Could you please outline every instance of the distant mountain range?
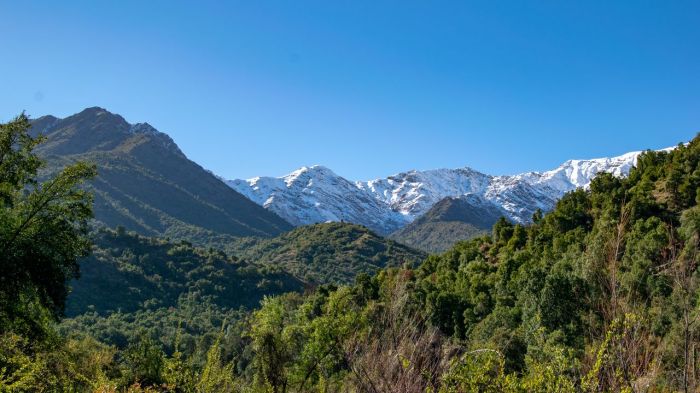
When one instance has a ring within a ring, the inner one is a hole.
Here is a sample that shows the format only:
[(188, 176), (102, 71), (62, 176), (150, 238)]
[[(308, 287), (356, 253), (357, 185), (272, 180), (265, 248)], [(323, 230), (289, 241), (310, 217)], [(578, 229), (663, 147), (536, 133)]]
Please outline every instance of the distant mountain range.
[(524, 173), (512, 176), (493, 176), (468, 168), (410, 171), (371, 181), (349, 181), (323, 166), (303, 167), (283, 177), (258, 177), (246, 180), (223, 181), (186, 157), (171, 138), (146, 123), (131, 124), (120, 116), (97, 106), (63, 119), (47, 115), (33, 121), (33, 133), (47, 135), (47, 141), (36, 150), (48, 161), (48, 173), (77, 160), (91, 161), (98, 166), (98, 177), (88, 185), (95, 192), (95, 217), (97, 222), (109, 227), (121, 226), (144, 235), (183, 239), (204, 245), (215, 243), (225, 246), (242, 237), (273, 237), (299, 226), (327, 222), (344, 222), (362, 225), (381, 235), (423, 250), (433, 252), (444, 250), (457, 240), (469, 238), (485, 232), (501, 215), (516, 223), (528, 223), (536, 210), (550, 211), (563, 194), (578, 187), (586, 187), (598, 172), (610, 172), (617, 176), (626, 175), (641, 152), (632, 152), (617, 157), (568, 161), (552, 171)]
[[(328, 221), (345, 221), (364, 225), (382, 235), (389, 235), (405, 227), (424, 214), (445, 198), (466, 198), (460, 206), (464, 209), (468, 205), (470, 210), (485, 212), (494, 221), (501, 215), (516, 223), (528, 223), (536, 210), (549, 211), (564, 194), (579, 187), (586, 187), (598, 172), (608, 172), (618, 176), (626, 175), (635, 164), (640, 152), (632, 152), (617, 157), (567, 161), (554, 170), (543, 172), (528, 172), (512, 176), (491, 176), (469, 168), (426, 170), (403, 172), (384, 179), (353, 182), (337, 175), (329, 169), (322, 166), (303, 167), (283, 177), (257, 177), (246, 180), (230, 180), (227, 184), (260, 205), (277, 214), (295, 226)], [(471, 223), (474, 228), (488, 228), (483, 221)]]
[(168, 237), (206, 243), (214, 236), (250, 236), (271, 237), (291, 229), (291, 225), (272, 212), (259, 206), (226, 185), (209, 172), (187, 158), (169, 136), (156, 130), (147, 123), (131, 124), (120, 116), (94, 106), (62, 120), (49, 115), (33, 120), (32, 133), (45, 135), (48, 139), (37, 148), (37, 153), (48, 161), (47, 172), (55, 171), (71, 162), (81, 160), (96, 163), (99, 175), (87, 185), (95, 194), (95, 220), (109, 227), (121, 226), (144, 235)]
[(385, 235), (405, 225), (408, 221), (402, 214), (393, 210), (373, 195), (359, 188), (357, 184), (335, 174), (329, 169), (321, 166), (305, 167), (281, 178), (261, 177), (248, 180), (235, 180), (226, 182), (235, 190), (296, 226), (333, 221), (344, 221), (363, 225), (380, 234)]

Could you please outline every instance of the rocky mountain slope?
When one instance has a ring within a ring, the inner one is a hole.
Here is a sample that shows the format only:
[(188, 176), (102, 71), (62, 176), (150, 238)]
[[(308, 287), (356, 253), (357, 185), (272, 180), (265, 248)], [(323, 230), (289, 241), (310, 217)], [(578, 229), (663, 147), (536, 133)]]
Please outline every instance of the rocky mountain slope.
[(438, 202), (449, 197), (476, 196), (473, 205), (474, 209), (498, 210), (504, 216), (517, 223), (527, 223), (537, 209), (548, 212), (564, 194), (579, 187), (586, 187), (598, 172), (609, 172), (621, 177), (627, 174), (641, 152), (632, 152), (617, 157), (582, 160), (569, 160), (553, 170), (544, 172), (529, 172), (511, 176), (492, 176), (467, 168), (403, 172), (383, 179), (352, 182), (321, 166), (304, 167), (288, 175), (279, 178), (267, 177), (228, 181), (229, 186), (264, 207), (276, 213), (294, 225), (301, 225), (329, 221), (345, 221), (364, 225), (381, 234), (389, 234), (402, 228), (427, 212)]
[(213, 175), (187, 158), (169, 136), (156, 130), (146, 123), (130, 124), (123, 117), (94, 106), (62, 120), (49, 115), (33, 120), (32, 133), (46, 135), (46, 141), (36, 150), (48, 163), (47, 172), (54, 171), (73, 161), (82, 160), (96, 163), (99, 176), (88, 184), (95, 195), (95, 217), (98, 222), (110, 227), (121, 226), (147, 236), (165, 236), (205, 243), (214, 235), (247, 236), (274, 236), (293, 227), (277, 215), (257, 205), (227, 186)]

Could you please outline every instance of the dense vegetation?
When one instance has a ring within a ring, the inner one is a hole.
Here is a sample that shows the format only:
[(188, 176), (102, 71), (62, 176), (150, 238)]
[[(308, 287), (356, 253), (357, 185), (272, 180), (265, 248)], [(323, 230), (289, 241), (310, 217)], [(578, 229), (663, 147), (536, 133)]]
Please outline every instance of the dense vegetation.
[(311, 297), (299, 306), (280, 298), (266, 301), (254, 317), (253, 330), (267, 335), (256, 355), (258, 384), (274, 391), (333, 390), (386, 391), (626, 391), (696, 391), (698, 387), (698, 264), (700, 237), (700, 137), (667, 153), (649, 152), (640, 157), (638, 165), (625, 180), (604, 173), (594, 180), (589, 191), (580, 190), (567, 194), (549, 215), (536, 214), (529, 228), (499, 220), (490, 235), (462, 243), (442, 255), (431, 256), (416, 270), (387, 270), (372, 279), (362, 277), (355, 286)]
[(363, 226), (346, 223), (324, 223), (300, 227), (271, 239), (252, 239), (248, 242), (237, 243), (238, 250), (233, 253), (240, 258), (258, 264), (282, 269), (309, 283), (351, 283), (359, 273), (375, 273), (384, 267), (415, 266), (425, 257), (423, 253), (379, 236)]
[(446, 197), (437, 203), (424, 214), (403, 228), (391, 234), (390, 238), (407, 245), (427, 252), (438, 253), (446, 251), (459, 241), (472, 239), (488, 232), (493, 225), (502, 215), (501, 211), (487, 201), (477, 199), (473, 196), (466, 196), (459, 198)]
[(140, 310), (151, 310), (176, 306), (180, 298), (195, 295), (211, 304), (226, 308), (253, 307), (258, 305), (263, 296), (303, 290), (305, 284), (275, 267), (262, 267), (240, 261), (214, 249), (203, 250), (183, 241), (175, 243), (125, 232), (122, 227), (115, 230), (100, 230), (91, 237), (94, 245), (91, 256), (80, 262), (81, 278), (71, 282), (72, 290), (66, 309), (67, 316), (73, 316), (93, 310), (104, 316), (116, 311), (128, 313)]
[[(244, 310), (256, 307), (264, 296), (304, 290), (306, 285), (292, 276), (271, 267), (261, 267), (243, 262), (213, 249), (199, 249), (184, 241), (173, 243), (161, 239), (144, 237), (119, 228), (115, 231), (104, 229), (92, 234), (91, 239), (94, 243), (91, 256), (80, 261), (80, 279), (71, 281), (72, 291), (66, 304), (66, 315), (71, 319), (64, 320), (60, 327), (66, 334), (82, 333), (122, 349), (145, 335), (171, 351), (176, 335), (190, 354), (196, 352), (197, 348), (207, 348), (212, 338), (225, 321), (235, 323), (245, 316)], [(199, 353), (200, 358), (207, 353)]]
[(87, 184), (94, 197), (94, 214), (97, 221), (109, 227), (122, 226), (143, 235), (168, 237), (208, 245), (213, 237), (229, 239), (233, 236), (274, 236), (292, 228), (288, 223), (234, 191), (209, 172), (187, 158), (167, 135), (158, 132), (147, 124), (131, 125), (121, 117), (100, 108), (89, 108), (77, 114), (61, 120), (47, 115), (32, 122), (32, 134), (45, 134), (45, 142), (36, 147), (38, 155), (47, 160), (46, 173), (55, 173), (63, 167), (77, 161), (91, 162), (97, 166), (98, 175)]
[(43, 139), (28, 136), (29, 119), (22, 114), (10, 123), (0, 125), (0, 326), (3, 330), (12, 330), (32, 338), (40, 337), (46, 334), (42, 321), (61, 316), (68, 291), (66, 281), (76, 276), (78, 271), (76, 258), (86, 254), (90, 245), (85, 236), (88, 230), (87, 221), (91, 215), (91, 196), (75, 187), (82, 181), (93, 177), (95, 173), (94, 167), (79, 163), (65, 168), (54, 177), (42, 183), (37, 182), (37, 174), (43, 163), (32, 151)]
[[(137, 276), (144, 291), (116, 288), (119, 295), (138, 299), (113, 299), (105, 309), (136, 307), (134, 311), (103, 314), (97, 309), (63, 322), (57, 334), (54, 321), (62, 312), (67, 280), (75, 276), (77, 258), (87, 250), (86, 225), (90, 198), (75, 185), (93, 173), (90, 167), (79, 165), (40, 185), (34, 182), (38, 159), (30, 152), (35, 141), (25, 136), (26, 118), (0, 127), (0, 141), (9, 136), (14, 142), (0, 144), (0, 162), (19, 169), (0, 179), (4, 201), (2, 213), (3, 281), (0, 328), (0, 391), (328, 392), (630, 392), (699, 391), (697, 356), (700, 339), (697, 266), (700, 253), (700, 137), (669, 152), (645, 152), (627, 179), (604, 174), (596, 178), (589, 189), (570, 192), (549, 215), (536, 214), (528, 228), (499, 219), (490, 234), (460, 243), (445, 253), (428, 257), (418, 267), (396, 264), (373, 275), (359, 274), (352, 285), (322, 286), (304, 295), (295, 292), (264, 298), (259, 309), (249, 313), (236, 307), (220, 278), (230, 273), (238, 281), (245, 264), (219, 253), (106, 230), (92, 264), (113, 270), (122, 284)], [(61, 184), (62, 192), (55, 196), (46, 184)], [(44, 280), (36, 269), (59, 272)], [(115, 340), (110, 331), (134, 331)], [(77, 304), (88, 309), (99, 298)]]

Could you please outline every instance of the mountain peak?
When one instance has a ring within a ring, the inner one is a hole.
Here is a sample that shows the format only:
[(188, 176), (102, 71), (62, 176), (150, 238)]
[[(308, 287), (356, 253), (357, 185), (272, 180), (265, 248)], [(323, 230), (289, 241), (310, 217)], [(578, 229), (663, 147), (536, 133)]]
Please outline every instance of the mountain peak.
[(120, 116), (99, 107), (91, 107), (64, 119), (42, 117), (32, 123), (32, 132), (43, 133), (48, 139), (37, 147), (37, 153), (47, 159), (49, 169), (57, 170), (68, 162), (78, 160), (93, 162), (98, 166), (98, 176), (89, 184), (95, 191), (94, 211), (96, 220), (110, 226), (120, 225), (146, 235), (183, 236), (207, 243), (212, 233), (240, 236), (272, 236), (290, 228), (288, 223), (239, 194), (186, 157), (168, 135), (158, 131), (148, 123), (130, 124)]
[(328, 179), (341, 178), (327, 167), (320, 165), (313, 165), (311, 166), (304, 166), (283, 177), (282, 178), (288, 187), (295, 183), (303, 182), (306, 183), (315, 179), (319, 180), (322, 179)]
[(334, 174), (334, 172), (328, 168), (322, 165), (314, 164), (315, 165), (307, 166), (303, 166), (295, 171), (286, 176), (288, 176), (299, 173), (329, 173)]
[(56, 121), (60, 119), (55, 116), (51, 115), (44, 115), (32, 120), (34, 122), (43, 121), (51, 123)]
[(95, 106), (93, 107), (89, 107), (84, 109), (78, 113), (71, 116), (74, 116), (82, 118), (87, 118), (91, 117), (98, 118), (104, 117), (105, 118), (114, 119), (126, 123), (126, 121), (121, 115), (113, 113), (102, 107)]
[(389, 210), (381, 203), (351, 182), (322, 165), (303, 166), (287, 175), (280, 177), (258, 177), (246, 180), (234, 180), (226, 183), (240, 193), (257, 203), (271, 210), (292, 224), (299, 225), (332, 221), (344, 221), (363, 225), (381, 234), (387, 234), (405, 224), (405, 219), (400, 213)]
[[(389, 233), (423, 215), (439, 202), (443, 200), (443, 207), (456, 206), (465, 211), (471, 209), (489, 209), (488, 221), (500, 213), (516, 223), (528, 223), (536, 209), (551, 210), (559, 199), (566, 193), (580, 187), (586, 187), (598, 172), (607, 172), (617, 176), (625, 176), (636, 163), (637, 158), (641, 152), (637, 151), (614, 157), (583, 160), (569, 160), (553, 170), (544, 172), (528, 172), (511, 176), (494, 176), (485, 174), (467, 166), (455, 169), (412, 170), (396, 174), (383, 179), (351, 182), (320, 165), (301, 168), (281, 178), (260, 177), (246, 181), (238, 180), (226, 182), (233, 188), (296, 225), (342, 220), (364, 225), (380, 233)], [(448, 197), (459, 198), (461, 200), (444, 200)]]
[(303, 166), (283, 177), (297, 176), (305, 173), (320, 174), (327, 173), (334, 174), (333, 171), (326, 167), (321, 165), (316, 164), (309, 166)]
[[(91, 150), (107, 151), (124, 147), (130, 149), (139, 144), (151, 143), (166, 149), (173, 153), (185, 156), (174, 141), (166, 134), (159, 131), (146, 122), (132, 124), (128, 122), (121, 116), (95, 105), (63, 119), (60, 119), (50, 115), (40, 117), (32, 122), (36, 133), (41, 133), (47, 135), (57, 132), (61, 133), (61, 137), (56, 137), (45, 147), (57, 154), (76, 154)], [(141, 136), (146, 138), (134, 138)]]
[(97, 114), (106, 112), (107, 113), (112, 113), (103, 108), (98, 106), (94, 106), (92, 107), (88, 107), (86, 108), (82, 111), (79, 113), (85, 113), (83, 112), (90, 113), (95, 113)]
[(145, 123), (136, 123), (132, 124), (130, 128), (130, 132), (135, 133), (137, 133), (153, 135), (162, 134), (158, 131), (148, 123), (144, 122)]

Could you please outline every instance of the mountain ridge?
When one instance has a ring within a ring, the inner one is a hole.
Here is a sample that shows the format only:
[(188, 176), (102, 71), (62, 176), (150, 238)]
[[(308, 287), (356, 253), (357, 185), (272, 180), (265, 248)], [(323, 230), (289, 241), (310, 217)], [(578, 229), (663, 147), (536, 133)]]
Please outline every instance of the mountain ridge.
[[(635, 151), (612, 157), (569, 160), (552, 170), (541, 172), (532, 171), (513, 175), (492, 176), (467, 167), (453, 169), (413, 170), (374, 180), (353, 182), (335, 174), (332, 170), (320, 165), (301, 168), (287, 175), (279, 177), (268, 177), (260, 176), (245, 180), (240, 179), (225, 181), (228, 185), (262, 206), (276, 213), (294, 225), (304, 225), (329, 221), (346, 221), (366, 226), (380, 234), (387, 235), (397, 231), (427, 212), (437, 203), (447, 197), (477, 196), (485, 201), (484, 208), (497, 207), (505, 217), (514, 222), (524, 224), (530, 222), (533, 213), (538, 210), (549, 211), (565, 193), (580, 187), (586, 187), (597, 173), (609, 172), (616, 176), (625, 176), (636, 163), (637, 157), (644, 151)], [(297, 181), (303, 173), (303, 181)]]
[[(382, 203), (366, 193), (358, 193), (355, 184), (337, 175), (328, 168), (318, 165), (303, 167), (285, 176), (277, 178), (267, 177), (258, 177), (249, 180), (232, 180), (225, 183), (251, 200), (272, 211), (292, 224), (298, 226), (333, 221), (345, 221), (363, 225), (381, 234), (387, 234), (393, 229), (397, 229), (404, 225), (404, 218), (397, 212), (388, 211)], [(350, 198), (353, 203), (346, 203)], [(318, 208), (323, 204), (325, 208)]]
[(130, 124), (121, 116), (99, 107), (92, 107), (62, 119), (52, 116), (44, 116), (33, 120), (32, 135), (43, 134), (47, 139), (36, 148), (38, 155), (47, 160), (46, 173), (50, 173), (72, 162), (85, 161), (97, 164), (98, 176), (87, 185), (95, 195), (95, 220), (109, 227), (121, 226), (147, 236), (161, 236), (205, 242), (214, 234), (272, 237), (292, 228), (287, 222), (233, 190), (199, 165), (188, 159), (173, 140), (147, 123)]

